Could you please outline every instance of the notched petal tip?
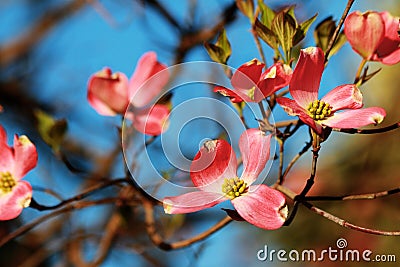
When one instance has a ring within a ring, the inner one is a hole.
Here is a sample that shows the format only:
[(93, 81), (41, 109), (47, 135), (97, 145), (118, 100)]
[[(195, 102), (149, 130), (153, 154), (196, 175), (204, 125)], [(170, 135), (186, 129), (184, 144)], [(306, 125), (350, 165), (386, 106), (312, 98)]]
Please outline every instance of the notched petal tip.
[(209, 154), (209, 152), (213, 152), (217, 145), (218, 140), (209, 140), (205, 142), (204, 142), (203, 146), (206, 150)]
[(286, 203), (278, 209), (279, 214), (281, 217), (283, 221), (284, 223), (288, 217), (288, 214), (289, 212), (287, 204)]
[(168, 214), (173, 214), (171, 213), (172, 211), (172, 207), (171, 203), (168, 199), (164, 199), (163, 202), (163, 208), (165, 213)]
[(25, 147), (30, 145), (34, 145), (32, 143), (27, 136), (23, 135), (19, 137), (18, 140), (21, 145)]
[(386, 113), (384, 110), (379, 113), (376, 113), (371, 117), (374, 122), (375, 122), (374, 125), (377, 125), (381, 123), (384, 119), (386, 115)]

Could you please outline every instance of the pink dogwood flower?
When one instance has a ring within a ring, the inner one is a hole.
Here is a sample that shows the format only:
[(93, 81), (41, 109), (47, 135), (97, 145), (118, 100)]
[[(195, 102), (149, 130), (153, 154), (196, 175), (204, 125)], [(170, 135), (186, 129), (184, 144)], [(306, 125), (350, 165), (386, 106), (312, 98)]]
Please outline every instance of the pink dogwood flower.
[[(129, 80), (125, 74), (120, 72), (112, 73), (111, 69), (106, 67), (91, 76), (88, 83), (88, 93), (87, 97), (90, 104), (99, 114), (106, 116), (114, 116), (118, 114), (124, 114), (128, 110), (127, 117), (132, 120), (135, 128), (142, 133), (152, 135), (158, 135), (165, 131), (167, 126), (167, 120), (170, 110), (166, 105), (158, 104), (149, 107), (149, 105), (160, 93), (169, 80), (169, 74), (165, 65), (157, 61), (157, 55), (153, 52), (147, 52), (139, 60), (136, 68), (132, 76)], [(132, 111), (128, 109), (130, 104), (133, 106)]]
[(249, 102), (259, 102), (270, 95), (288, 85), (292, 74), (292, 71), (290, 67), (281, 63), (276, 63), (269, 68), (265, 72), (261, 72), (266, 64), (254, 59), (239, 67), (232, 76), (231, 81), (232, 87), (235, 89), (231, 90), (221, 86), (217, 86), (214, 88), (214, 92), (218, 92), (225, 96), (230, 97), (232, 102), (236, 103), (244, 101)]
[(9, 147), (7, 144), (7, 138), (5, 130), (0, 125), (0, 220), (10, 220), (19, 216), (23, 209), (30, 205), (32, 194), (32, 186), (27, 182), (21, 180), (26, 174), (28, 172), (36, 166), (38, 157), (36, 148), (26, 136), (19, 136), (15, 135), (14, 140), (14, 147)]
[(298, 116), (301, 120), (312, 128), (318, 134), (322, 134), (322, 127), (326, 126), (334, 128), (356, 128), (372, 124), (377, 124), (381, 122), (386, 115), (385, 110), (379, 107), (373, 107), (361, 109), (363, 105), (361, 91), (353, 84), (349, 84), (338, 86), (332, 90), (320, 100), (318, 100), (318, 94), (321, 77), (324, 69), (324, 53), (320, 48), (314, 47), (311, 47), (301, 50), (299, 59), (294, 71), (289, 87), (290, 93), (294, 100), (285, 97), (281, 97), (277, 99), (278, 104), (291, 116)]
[(192, 183), (200, 190), (173, 197), (168, 197), (163, 200), (164, 209), (166, 213), (172, 214), (189, 213), (205, 209), (227, 200), (231, 200), (232, 203), (239, 215), (248, 222), (258, 227), (271, 230), (276, 229), (282, 226), (287, 216), (287, 207), (285, 203), (285, 197), (278, 191), (263, 184), (259, 185), (251, 185), (256, 179), (265, 166), (270, 154), (270, 145), (271, 135), (266, 135), (258, 129), (248, 129), (241, 136), (239, 142), (239, 146), (243, 161), (244, 169), (240, 179), (237, 174), (237, 162), (235, 153), (229, 143), (224, 140), (215, 140), (206, 142), (196, 155), (191, 165), (190, 172)]
[(382, 12), (368, 11), (364, 13), (357, 11), (355, 11), (347, 17), (344, 23), (344, 32), (352, 48), (366, 60), (383, 62), (383, 64), (392, 65), (400, 62), (400, 36), (399, 38), (400, 23), (399, 18), (391, 16), (388, 11)]

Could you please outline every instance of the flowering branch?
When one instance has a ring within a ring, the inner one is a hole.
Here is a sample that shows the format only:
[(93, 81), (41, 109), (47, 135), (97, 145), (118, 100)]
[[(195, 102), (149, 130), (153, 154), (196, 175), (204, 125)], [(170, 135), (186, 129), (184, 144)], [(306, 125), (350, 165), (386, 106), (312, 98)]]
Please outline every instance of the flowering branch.
[(154, 213), (154, 206), (147, 198), (142, 198), (143, 206), (145, 214), (146, 231), (149, 237), (153, 243), (155, 245), (161, 249), (169, 251), (170, 250), (174, 250), (184, 248), (200, 241), (203, 240), (224, 227), (229, 224), (232, 220), (228, 215), (213, 226), (207, 230), (191, 238), (184, 240), (171, 243), (165, 242), (161, 236), (157, 231), (155, 224)]
[(398, 122), (391, 125), (385, 127), (374, 129), (358, 129), (352, 128), (348, 129), (344, 128), (345, 129), (332, 128), (333, 131), (341, 132), (351, 134), (370, 134), (383, 133), (400, 128), (400, 122)]

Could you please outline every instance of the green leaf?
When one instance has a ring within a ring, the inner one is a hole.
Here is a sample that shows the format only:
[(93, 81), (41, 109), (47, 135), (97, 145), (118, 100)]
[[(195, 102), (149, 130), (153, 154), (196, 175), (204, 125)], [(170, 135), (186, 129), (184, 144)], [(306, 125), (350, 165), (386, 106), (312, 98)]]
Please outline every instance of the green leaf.
[(293, 46), (297, 45), (300, 41), (304, 39), (311, 25), (315, 20), (318, 14), (315, 14), (314, 16), (307, 20), (302, 23), (297, 27), (295, 36), (293, 38)]
[(219, 35), (217, 40), (216, 45), (222, 48), (226, 56), (229, 57), (231, 54), (231, 46), (226, 34), (226, 30), (224, 29), (223, 28)]
[(244, 15), (250, 19), (250, 21), (253, 21), (254, 15), (254, 4), (253, 0), (236, 0), (236, 4), (238, 8)]
[[(286, 56), (289, 52), (293, 46), (292, 40), (296, 32), (296, 22), (290, 14), (289, 14), (285, 11), (280, 11), (275, 17), (272, 23), (272, 27), (271, 28), (272, 32), (276, 35), (278, 41), (281, 46), (283, 51)], [(287, 60), (289, 60), (288, 57)]]
[(268, 44), (271, 48), (276, 49), (278, 48), (278, 41), (274, 33), (264, 25), (257, 19), (256, 19), (254, 24), (254, 28), (257, 34), (264, 42)]
[(266, 26), (269, 29), (271, 29), (272, 22), (276, 15), (274, 11), (263, 2), (263, 0), (259, 0), (258, 3), (258, 5), (260, 9), (261, 16), (261, 20), (262, 24)]
[(296, 29), (298, 25), (297, 23), (297, 20), (295, 16), (294, 9), (295, 9), (295, 5), (292, 5), (285, 9), (285, 13), (289, 15), (293, 20), (296, 24)]
[(209, 43), (205, 43), (204, 45), (211, 59), (216, 62), (223, 64), (227, 64), (226, 63), (232, 53), (230, 43), (227, 37), (225, 29), (223, 29), (220, 33), (215, 44)]
[(329, 57), (337, 53), (344, 44), (346, 43), (347, 39), (344, 33), (345, 32), (341, 32), (336, 40), (336, 41), (333, 46), (329, 55)]
[(37, 120), (37, 127), (38, 131), (44, 142), (50, 146), (54, 151), (54, 152), (58, 153), (65, 136), (67, 129), (67, 122), (65, 119), (61, 119), (57, 120), (48, 114), (41, 110), (36, 110), (34, 114)]
[(330, 16), (318, 24), (314, 32), (314, 37), (316, 41), (316, 45), (321, 48), (324, 52), (328, 49), (329, 42), (334, 33), (336, 26), (336, 24), (332, 17)]

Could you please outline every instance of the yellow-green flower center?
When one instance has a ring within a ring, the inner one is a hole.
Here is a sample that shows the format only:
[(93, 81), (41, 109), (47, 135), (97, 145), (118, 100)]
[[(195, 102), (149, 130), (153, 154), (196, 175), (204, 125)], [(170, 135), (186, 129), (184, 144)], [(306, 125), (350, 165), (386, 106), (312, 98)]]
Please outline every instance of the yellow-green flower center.
[(237, 197), (238, 197), (244, 193), (247, 192), (248, 187), (246, 183), (242, 180), (237, 177), (233, 178), (226, 178), (222, 186), (222, 191), (226, 197), (231, 199), (231, 200)]
[(313, 119), (317, 121), (319, 120), (323, 120), (332, 115), (332, 108), (329, 104), (319, 100), (315, 100), (308, 105), (307, 109), (309, 113), (309, 114)]
[(1, 172), (0, 175), (0, 189), (3, 193), (7, 193), (12, 191), (13, 188), (16, 184), (16, 182), (14, 178), (10, 172)]

